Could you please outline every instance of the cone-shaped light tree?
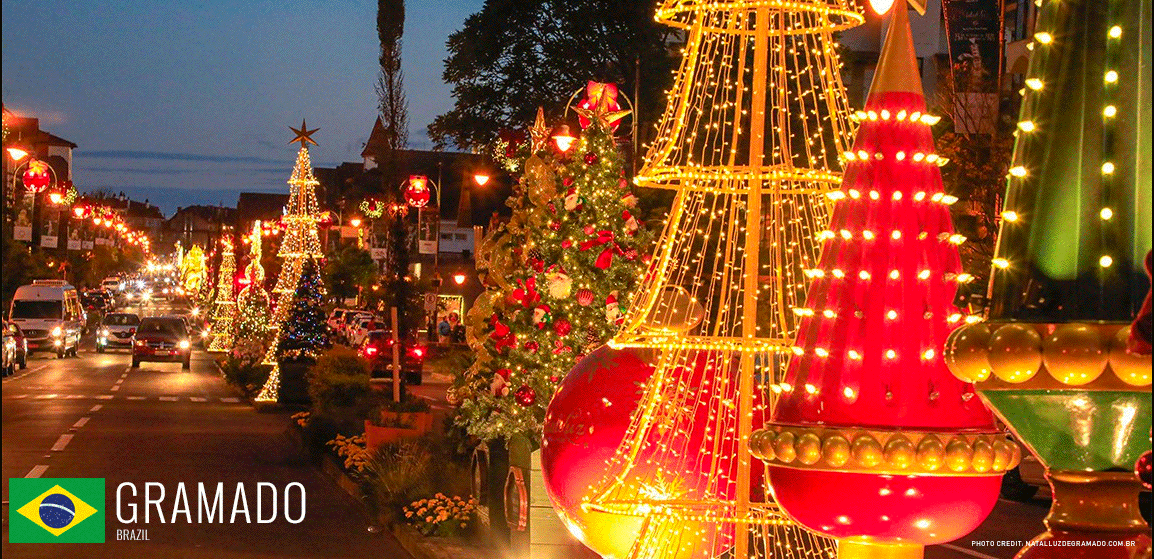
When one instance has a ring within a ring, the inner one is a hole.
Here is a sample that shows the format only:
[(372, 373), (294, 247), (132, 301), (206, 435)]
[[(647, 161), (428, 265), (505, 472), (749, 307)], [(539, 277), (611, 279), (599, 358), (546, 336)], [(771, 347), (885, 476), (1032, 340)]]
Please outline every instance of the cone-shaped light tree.
[[(309, 130), (303, 120), (301, 129), (292, 129), (296, 135), (291, 143), (299, 142), (301, 146), (289, 181), (290, 189), (289, 202), (282, 219), (285, 227), (284, 237), (278, 255), (283, 259), (280, 273), (273, 291), (275, 301), (270, 326), (273, 336), (279, 336), (279, 332), (284, 328), (306, 259), (323, 257), (318, 234), (319, 210), (315, 192), (318, 183), (313, 174), (307, 144), (317, 145), (310, 135), (318, 129)], [(277, 338), (275, 338), (264, 358), (264, 364), (274, 367), (261, 391), (255, 399), (261, 402), (277, 402), (280, 382), (278, 364)]]
[(793, 518), (812, 529), (839, 539), (840, 557), (922, 557), (922, 546), (955, 540), (977, 527), (996, 503), (1003, 471), (1015, 465), (1017, 447), (1000, 435), (994, 421), (970, 387), (951, 376), (943, 361), (940, 348), (950, 332), (963, 318), (952, 302), (962, 276), (957, 244), (965, 240), (953, 231), (933, 142), (930, 126), (937, 118), (927, 115), (909, 25), (907, 3), (901, 0), (893, 5), (892, 20), (853, 148), (844, 154), (847, 164), (841, 189), (829, 195), (835, 201), (829, 228), (818, 235), (824, 240), (819, 264), (811, 270), (807, 306), (794, 310), (802, 319), (785, 380), (772, 388), (781, 393), (770, 428), (755, 433), (750, 446), (765, 461), (777, 501)]
[(235, 258), (232, 240), (226, 236), (221, 242), (222, 260), (219, 268), (216, 295), (211, 315), (213, 336), (209, 348), (209, 352), (226, 352), (231, 350), (234, 342), (236, 309), (236, 303), (234, 299), (234, 276), (236, 272)]
[(1150, 284), (1144, 265), (1151, 251), (1152, 113), (1150, 0), (1069, 1), (1042, 3), (1034, 33), (1032, 51), (989, 290), (991, 304), (985, 322), (964, 327), (952, 335), (945, 349), (950, 368), (958, 377), (974, 384), (980, 396), (1047, 467), (1054, 498), (1045, 533), (1018, 557), (1082, 557), (1098, 559), (1151, 556), (1150, 528), (1138, 512), (1139, 470), (1149, 475), (1151, 400), (1151, 357), (1131, 352), (1150, 342), (1128, 347), (1131, 325), (1149, 294)]

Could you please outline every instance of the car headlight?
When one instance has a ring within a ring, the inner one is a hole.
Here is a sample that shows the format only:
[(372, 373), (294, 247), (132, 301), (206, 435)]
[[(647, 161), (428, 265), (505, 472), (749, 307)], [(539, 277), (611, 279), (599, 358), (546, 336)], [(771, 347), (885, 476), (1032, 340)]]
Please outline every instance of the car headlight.
[(178, 344), (179, 348), (182, 349), (189, 349), (190, 347), (190, 342), (187, 340), (181, 340)]
[(144, 340), (134, 340), (134, 345), (138, 346), (139, 347), (143, 347), (147, 345), (147, 342)]
[(109, 336), (110, 332), (107, 328), (105, 328), (101, 330), (101, 335), (106, 337)]
[(57, 347), (62, 345), (62, 341), (58, 339), (56, 340), (54, 340), (54, 346), (58, 346)]
[(54, 337), (59, 337), (63, 335), (63, 331), (61, 327), (57, 326), (52, 329), (51, 334)]

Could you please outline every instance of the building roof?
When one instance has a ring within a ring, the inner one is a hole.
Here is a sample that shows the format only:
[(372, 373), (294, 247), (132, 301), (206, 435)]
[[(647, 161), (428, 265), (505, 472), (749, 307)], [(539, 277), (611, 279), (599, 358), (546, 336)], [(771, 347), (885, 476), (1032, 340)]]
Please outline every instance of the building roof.
[(278, 220), (283, 216), (284, 208), (288, 203), (290, 195), (279, 193), (265, 193), (243, 192), (238, 197), (235, 219), (238, 225), (242, 226), (250, 223), (255, 220), (272, 221)]
[(385, 131), (382, 120), (379, 116), (376, 120), (361, 156), (375, 158), (377, 153), (386, 144), (384, 139)]
[(235, 208), (200, 205), (179, 208), (175, 214), (167, 221), (171, 223), (187, 215), (193, 216), (210, 223), (218, 223), (231, 225), (236, 222), (238, 212)]

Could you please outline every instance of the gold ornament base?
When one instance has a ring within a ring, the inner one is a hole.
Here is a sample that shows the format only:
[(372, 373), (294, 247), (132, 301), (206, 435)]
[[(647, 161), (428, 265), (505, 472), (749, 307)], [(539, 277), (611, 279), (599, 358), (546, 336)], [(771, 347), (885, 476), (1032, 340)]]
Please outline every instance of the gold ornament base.
[(1053, 491), (1053, 504), (1045, 522), (1048, 529), (1056, 531), (1120, 532), (1149, 532), (1150, 528), (1142, 516), (1138, 504), (1138, 497), (1143, 488), (1136, 476), (1129, 472), (1098, 472), (1050, 471), (1047, 475)]
[(887, 541), (864, 537), (854, 537), (838, 540), (838, 559), (924, 559), (924, 546), (920, 544), (904, 542)]

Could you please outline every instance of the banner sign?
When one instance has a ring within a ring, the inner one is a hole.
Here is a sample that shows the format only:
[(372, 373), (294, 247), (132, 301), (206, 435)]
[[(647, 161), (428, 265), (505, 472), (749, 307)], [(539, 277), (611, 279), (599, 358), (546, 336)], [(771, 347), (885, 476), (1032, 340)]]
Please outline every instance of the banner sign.
[(32, 242), (32, 222), (34, 198), (34, 194), (26, 192), (24, 196), (18, 197), (14, 227), (13, 239), (19, 241)]
[(44, 220), (42, 228), (40, 246), (47, 248), (57, 248), (59, 244), (59, 219), (60, 221), (59, 211), (44, 211)]
[(997, 117), (998, 103), (998, 89), (1002, 63), (1001, 20), (1001, 3), (985, 0), (944, 0), (945, 19), (955, 96), (955, 128), (964, 133), (991, 134)]
[(437, 208), (426, 208), (420, 208), (418, 220), (418, 250), (420, 254), (427, 255), (435, 255), (439, 250), (439, 212)]

